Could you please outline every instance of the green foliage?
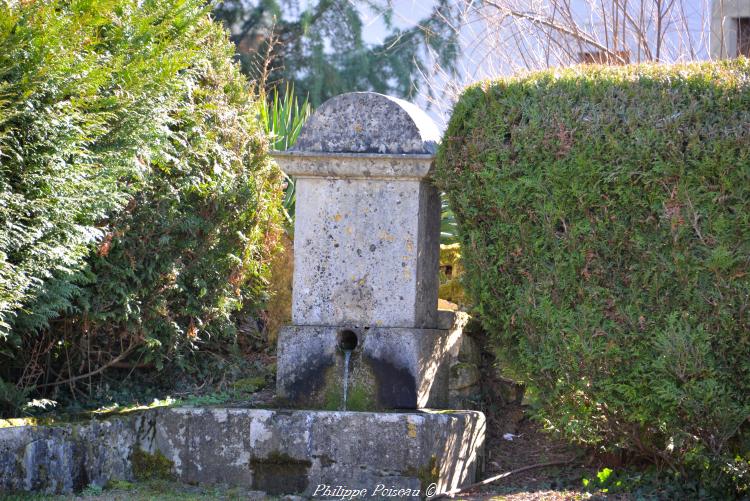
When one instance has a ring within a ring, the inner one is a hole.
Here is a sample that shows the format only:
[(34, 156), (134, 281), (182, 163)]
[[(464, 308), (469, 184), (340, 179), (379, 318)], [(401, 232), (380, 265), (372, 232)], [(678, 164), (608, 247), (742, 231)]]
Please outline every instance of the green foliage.
[(451, 245), (457, 243), (458, 231), (456, 220), (448, 202), (444, 195), (441, 198), (441, 215), (440, 242), (444, 245)]
[(90, 484), (80, 493), (84, 496), (94, 496), (101, 495), (104, 489), (103, 487), (95, 484)]
[(437, 162), (437, 183), (446, 192), (457, 218), (466, 274), (464, 283), (506, 369), (529, 384), (539, 401), (539, 415), (551, 428), (577, 441), (611, 449), (622, 448), (700, 481), (704, 487), (724, 494), (747, 492), (750, 401), (750, 148), (750, 60), (740, 60), (676, 66), (580, 67), (485, 83), (467, 89), (455, 108)]
[[(624, 468), (614, 470), (606, 467), (593, 473), (590, 477), (586, 476), (581, 479), (584, 490), (595, 496), (599, 494), (622, 495), (627, 499), (645, 500), (684, 499), (695, 499), (723, 501), (730, 497), (727, 492), (718, 492), (710, 487), (706, 488), (705, 478), (694, 475), (685, 476), (668, 471), (661, 471), (657, 468), (652, 466), (644, 468)], [(747, 498), (739, 496), (740, 500)]]
[[(163, 22), (158, 21), (168, 6), (146, 9), (142, 16), (133, 16), (132, 9), (114, 13), (110, 4), (80, 1), (64, 7), (54, 2), (3, 3), (0, 7), (0, 222), (0, 335), (14, 345), (20, 344), (20, 334), (10, 330), (17, 314), (23, 314), (25, 324), (36, 329), (68, 305), (82, 279), (82, 263), (92, 243), (102, 237), (109, 213), (127, 202), (126, 192), (118, 188), (118, 178), (129, 174), (135, 184), (140, 176), (136, 155), (162, 138), (167, 119), (164, 107), (180, 90), (176, 73), (186, 67), (195, 48), (184, 53), (173, 46), (155, 43), (173, 30), (177, 36), (188, 37), (197, 29), (191, 20), (198, 15), (186, 5), (181, 14)], [(45, 296), (36, 308), (29, 309), (28, 304), (41, 295)]]
[(439, 277), (439, 282), (438, 297), (455, 304), (461, 308), (466, 306), (466, 300), (464, 290), (461, 283), (463, 276), (463, 267), (461, 257), (461, 249), (459, 243), (455, 243), (447, 245), (440, 244)]
[(28, 395), (28, 391), (19, 388), (15, 385), (4, 381), (0, 378), (0, 415), (8, 415), (13, 412), (23, 408), (24, 404), (27, 400)]
[(111, 490), (120, 490), (131, 491), (136, 487), (134, 483), (123, 480), (114, 479), (108, 481), (106, 485), (106, 489)]
[[(270, 149), (280, 151), (287, 150), (294, 145), (304, 124), (312, 113), (312, 108), (307, 99), (300, 104), (292, 86), (286, 85), (283, 96), (279, 93), (278, 88), (274, 88), (269, 99), (261, 98), (259, 102), (260, 112), (260, 120), (264, 127), (267, 135), (270, 139)], [(285, 176), (285, 190), (283, 204), (288, 223), (291, 223), (293, 219), (296, 199), (295, 180), (289, 176)]]
[(292, 86), (287, 85), (282, 96), (279, 92), (278, 88), (274, 88), (269, 99), (260, 100), (260, 119), (270, 140), (270, 149), (280, 151), (287, 150), (296, 142), (303, 125), (312, 113), (312, 108), (307, 99), (300, 104)]
[[(448, 74), (454, 71), (459, 48), (457, 34), (450, 24), (460, 16), (461, 8), (448, 0), (437, 0), (430, 14), (413, 27), (402, 30), (393, 24), (393, 2), (374, 0), (316, 0), (303, 5), (293, 0), (261, 0), (253, 3), (243, 0), (226, 0), (216, 5), (213, 13), (232, 31), (232, 39), (237, 45), (239, 59), (245, 72), (253, 78), (273, 84), (279, 81), (293, 82), (299, 94), (308, 96), (313, 106), (318, 106), (326, 99), (345, 92), (370, 90), (404, 97), (412, 95), (417, 90), (423, 71), (438, 62)], [(362, 9), (376, 13), (386, 24), (387, 35), (380, 45), (369, 45), (363, 39)]]
[(187, 369), (189, 352), (209, 340), (225, 342), (235, 336), (234, 313), (264, 301), (268, 264), (279, 222), (281, 175), (266, 156), (267, 146), (252, 88), (232, 60), (234, 49), (222, 27), (211, 21), (207, 4), (201, 0), (156, 0), (68, 1), (0, 3), (0, 314), (0, 377), (25, 390), (46, 381), (48, 386), (120, 363), (160, 368), (167, 363)]
[(630, 477), (620, 478), (623, 476), (609, 468), (604, 468), (596, 473), (595, 478), (582, 478), (582, 485), (589, 491), (607, 493), (613, 493), (627, 491), (632, 487)]

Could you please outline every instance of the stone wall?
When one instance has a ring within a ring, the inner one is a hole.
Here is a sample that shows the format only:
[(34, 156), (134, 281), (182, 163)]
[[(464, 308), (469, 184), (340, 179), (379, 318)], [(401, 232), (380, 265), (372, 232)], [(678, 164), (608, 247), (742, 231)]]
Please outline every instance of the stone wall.
[(50, 426), (23, 426), (0, 429), (0, 493), (31, 490), (48, 493), (70, 493), (90, 485), (105, 486), (109, 480), (132, 480), (138, 477), (138, 465), (147, 470), (141, 476), (153, 474), (154, 464), (164, 469), (162, 473), (185, 482), (206, 484), (221, 483), (245, 487), (271, 494), (312, 494), (320, 484), (372, 489), (378, 484), (421, 491), (434, 482), (436, 489), (446, 490), (474, 481), (483, 444), (485, 422), (482, 413), (468, 411), (448, 412), (377, 413), (181, 407), (150, 410), (130, 416)]

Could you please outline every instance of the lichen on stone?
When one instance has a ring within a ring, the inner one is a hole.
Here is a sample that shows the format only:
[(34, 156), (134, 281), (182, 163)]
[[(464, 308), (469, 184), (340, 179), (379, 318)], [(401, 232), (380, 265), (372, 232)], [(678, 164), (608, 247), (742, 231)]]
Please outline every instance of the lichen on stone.
[(420, 480), (420, 484), (421, 492), (424, 493), (429, 486), (438, 482), (440, 470), (436, 456), (432, 455), (429, 462), (425, 465), (419, 468), (410, 467), (405, 471), (408, 475), (416, 477)]

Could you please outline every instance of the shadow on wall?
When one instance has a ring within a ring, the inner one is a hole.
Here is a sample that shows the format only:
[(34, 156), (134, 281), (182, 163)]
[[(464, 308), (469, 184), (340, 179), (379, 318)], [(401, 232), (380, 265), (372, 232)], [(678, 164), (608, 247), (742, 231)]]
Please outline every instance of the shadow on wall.
[(283, 249), (275, 255), (271, 263), (271, 281), (269, 288), (271, 296), (263, 313), (263, 318), (265, 325), (265, 337), (269, 347), (275, 348), (279, 331), (283, 326), (291, 323), (292, 286), (293, 282), (294, 258), (293, 237), (284, 231), (281, 238)]

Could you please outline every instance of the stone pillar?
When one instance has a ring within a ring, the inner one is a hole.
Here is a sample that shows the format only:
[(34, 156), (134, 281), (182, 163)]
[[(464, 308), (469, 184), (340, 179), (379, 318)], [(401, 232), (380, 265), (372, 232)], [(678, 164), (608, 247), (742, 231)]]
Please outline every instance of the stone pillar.
[(324, 103), (306, 123), (293, 150), (273, 153), (283, 170), (296, 178), (297, 195), (294, 243), (295, 255), (292, 315), (293, 324), (280, 332), (278, 350), (278, 395), (290, 405), (305, 407), (342, 408), (346, 371), (347, 409), (415, 408), (445, 405), (447, 398), (447, 365), (445, 361), (450, 338), (445, 318), (439, 318), (437, 306), (440, 210), (439, 194), (429, 181), (439, 133), (431, 119), (420, 109), (410, 103), (374, 92), (342, 94)]

